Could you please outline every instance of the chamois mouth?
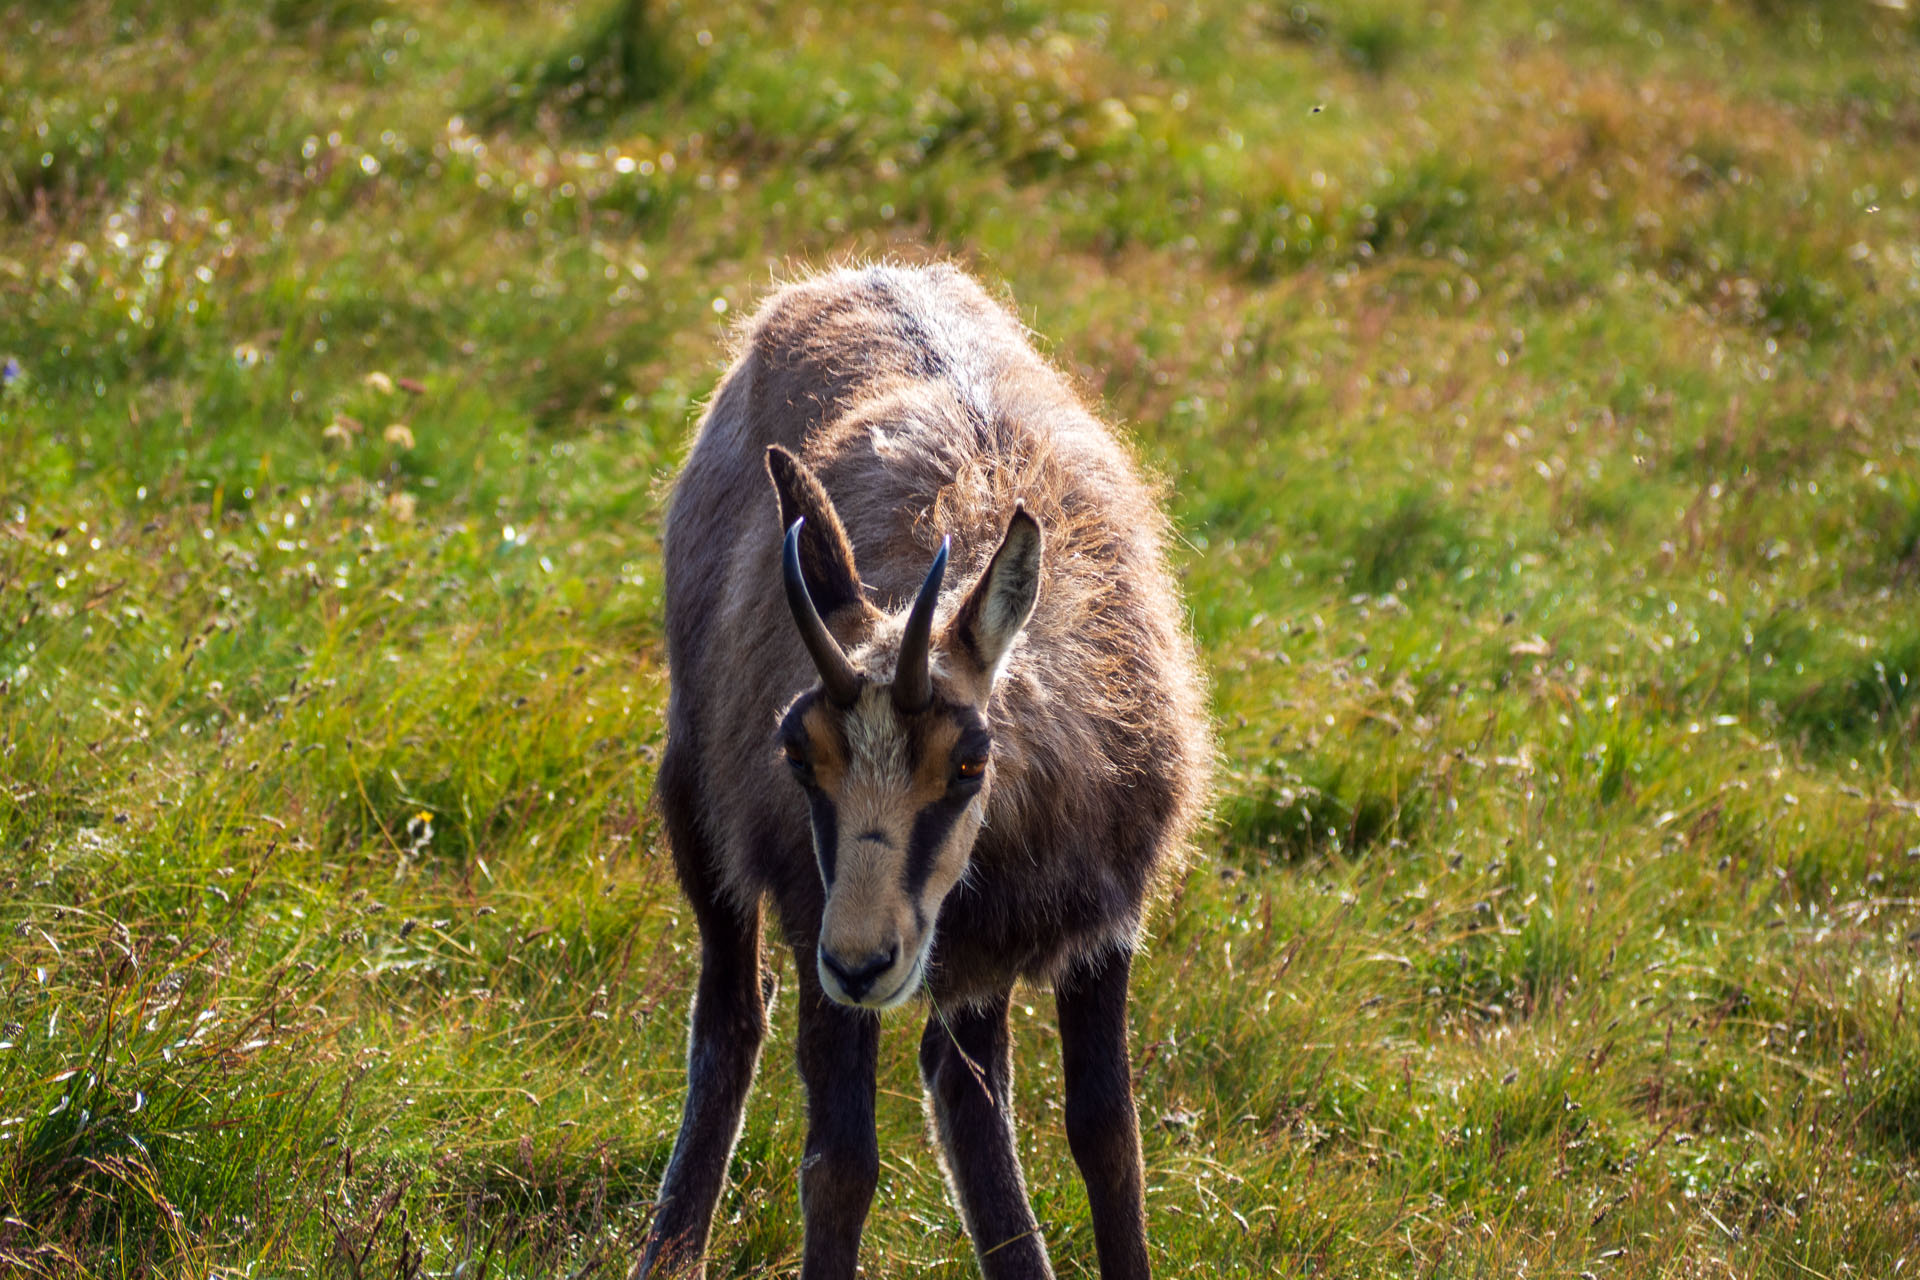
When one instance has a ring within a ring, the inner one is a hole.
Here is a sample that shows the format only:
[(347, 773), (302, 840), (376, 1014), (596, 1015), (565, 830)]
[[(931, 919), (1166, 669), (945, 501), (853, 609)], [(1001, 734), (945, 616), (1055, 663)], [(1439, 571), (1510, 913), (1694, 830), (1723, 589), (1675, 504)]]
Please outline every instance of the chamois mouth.
[(833, 980), (822, 964), (820, 977), (823, 990), (834, 1002), (848, 1007), (883, 1012), (905, 1003), (918, 993), (923, 984), (930, 939), (921, 946), (903, 980), (885, 995), (867, 994), (856, 1000), (847, 998), (846, 993), (837, 980)]
[(888, 1010), (906, 1002), (917, 993), (923, 981), (924, 973), (924, 951), (914, 962), (907, 976), (891, 994), (869, 1005), (876, 1010)]

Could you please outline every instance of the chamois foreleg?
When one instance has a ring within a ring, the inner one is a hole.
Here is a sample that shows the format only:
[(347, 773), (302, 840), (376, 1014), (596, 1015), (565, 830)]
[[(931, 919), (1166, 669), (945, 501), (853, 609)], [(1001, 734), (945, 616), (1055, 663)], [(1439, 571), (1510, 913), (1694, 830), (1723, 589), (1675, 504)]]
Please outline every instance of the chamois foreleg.
[(677, 871), (698, 922), (702, 946), (701, 971), (691, 1012), (686, 1097), (681, 1128), (661, 1189), (637, 1278), (704, 1274), (705, 1247), (765, 1032), (767, 991), (763, 987), (760, 953), (761, 913), (758, 904), (744, 913), (725, 896), (714, 874), (707, 845), (695, 821), (678, 756), (670, 745), (656, 786)]
[(971, 1235), (986, 1280), (1031, 1280), (1052, 1275), (1045, 1246), (1030, 1206), (1016, 1150), (1011, 1101), (1012, 1076), (1007, 993), (1002, 993), (989, 1007), (948, 1012), (935, 1009), (926, 1026), (920, 1049), (921, 1072), (955, 1198)]
[(1143, 1166), (1127, 1046), (1127, 993), (1132, 955), (1119, 950), (1074, 967), (1055, 988), (1063, 1058), (1065, 1123), (1069, 1144), (1086, 1186), (1102, 1280), (1146, 1280), (1150, 1273), (1145, 1237)]
[(798, 976), (796, 1061), (807, 1093), (808, 1132), (799, 1181), (805, 1232), (801, 1280), (850, 1280), (855, 1275), (860, 1237), (878, 1183), (879, 1155), (875, 1123), (876, 1063), (880, 1021), (874, 1012), (835, 1004), (822, 990), (817, 976), (814, 946), (795, 946)]

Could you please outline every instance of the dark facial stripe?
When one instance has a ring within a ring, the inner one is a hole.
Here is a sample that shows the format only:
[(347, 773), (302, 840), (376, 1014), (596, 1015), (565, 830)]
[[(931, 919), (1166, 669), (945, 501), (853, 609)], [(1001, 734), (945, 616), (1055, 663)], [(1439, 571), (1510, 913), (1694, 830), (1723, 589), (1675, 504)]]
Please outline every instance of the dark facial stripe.
[(909, 839), (905, 868), (904, 887), (909, 898), (917, 904), (931, 874), (940, 847), (972, 799), (971, 795), (947, 796), (926, 806), (916, 815)]
[(836, 874), (837, 846), (837, 811), (832, 801), (819, 789), (811, 789), (808, 793), (816, 855), (824, 887), (831, 888)]

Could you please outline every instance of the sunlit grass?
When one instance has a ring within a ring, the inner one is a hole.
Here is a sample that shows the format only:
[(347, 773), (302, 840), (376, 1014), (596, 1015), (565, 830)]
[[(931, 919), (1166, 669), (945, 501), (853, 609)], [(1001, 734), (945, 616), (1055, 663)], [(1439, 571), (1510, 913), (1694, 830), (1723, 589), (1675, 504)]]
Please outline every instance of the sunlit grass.
[[(1920, 378), (1920, 28), (1903, 7), (1864, 3), (1089, 6), (988, 3), (929, 10), (719, 3), (135, 5), (97, 0), (0, 14), (0, 1028), (0, 1270), (64, 1276), (619, 1274), (638, 1241), (676, 1128), (694, 938), (647, 802), (664, 706), (657, 529), (664, 486), (738, 319), (775, 280), (846, 255), (956, 256), (998, 288), (1163, 481), (1221, 740), (1214, 812), (1139, 964), (1133, 1021), (1156, 1264), (1163, 1274), (1887, 1276), (1915, 1264), (1920, 1035), (1908, 1013), (1920, 892)], [(922, 1129), (911, 1017), (885, 1024), (879, 1106), (884, 1167), (866, 1254), (872, 1273), (976, 1274)], [(803, 1116), (783, 999), (714, 1237), (719, 1274), (793, 1273)], [(1016, 993), (1021, 1153), (1061, 1272), (1092, 1273), (1084, 1197), (1061, 1137), (1057, 1042), (1046, 992)]]

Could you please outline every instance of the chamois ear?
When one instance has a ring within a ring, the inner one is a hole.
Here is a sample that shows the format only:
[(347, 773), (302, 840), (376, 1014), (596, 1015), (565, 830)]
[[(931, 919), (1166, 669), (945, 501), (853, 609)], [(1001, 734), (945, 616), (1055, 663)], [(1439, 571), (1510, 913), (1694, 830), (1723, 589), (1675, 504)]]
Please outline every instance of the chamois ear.
[(862, 588), (855, 565), (851, 544), (830, 498), (815, 474), (787, 450), (775, 444), (767, 450), (766, 464), (780, 503), (780, 529), (786, 532), (797, 519), (804, 519), (798, 542), (801, 573), (811, 600), (822, 618), (830, 618), (839, 608), (863, 602)]
[(1018, 505), (1001, 544), (952, 621), (950, 634), (961, 650), (975, 662), (990, 684), (1008, 650), (1031, 615), (1039, 589), (1042, 547), (1040, 524), (1022, 505)]

